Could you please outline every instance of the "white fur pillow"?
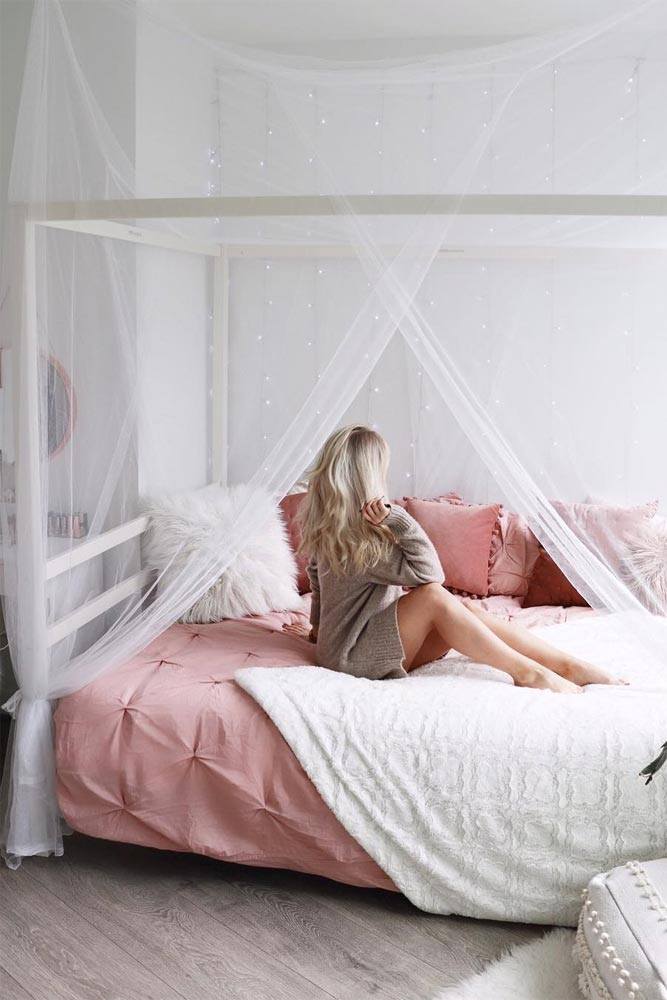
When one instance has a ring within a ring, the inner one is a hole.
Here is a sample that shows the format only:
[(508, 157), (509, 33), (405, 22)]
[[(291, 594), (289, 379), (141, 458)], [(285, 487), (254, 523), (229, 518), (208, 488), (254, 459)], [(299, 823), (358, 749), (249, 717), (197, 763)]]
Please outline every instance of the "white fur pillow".
[[(267, 518), (258, 534), (249, 538), (241, 551), (216, 582), (182, 617), (183, 622), (204, 623), (265, 613), (273, 610), (298, 610), (301, 603), (296, 584), (297, 568), (281, 515), (267, 494), (257, 501), (266, 507)], [(214, 485), (200, 490), (147, 500), (143, 510), (151, 519), (142, 547), (144, 565), (160, 572), (168, 568), (161, 581), (164, 585), (182, 569), (193, 550), (215, 551), (228, 538), (236, 517), (250, 495), (249, 486), (242, 484), (227, 488)]]
[(637, 527), (625, 540), (626, 550), (623, 569), (624, 576), (635, 593), (651, 611), (663, 615), (667, 614), (667, 518), (656, 517)]

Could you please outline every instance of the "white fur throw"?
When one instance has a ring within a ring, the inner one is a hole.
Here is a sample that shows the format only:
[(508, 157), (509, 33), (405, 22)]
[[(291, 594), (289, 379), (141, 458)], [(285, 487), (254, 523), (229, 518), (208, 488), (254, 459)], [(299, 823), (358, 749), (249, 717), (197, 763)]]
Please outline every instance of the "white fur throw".
[[(296, 584), (296, 565), (281, 515), (267, 494), (254, 501), (267, 508), (263, 528), (253, 536), (249, 537), (244, 547), (215, 583), (182, 617), (183, 622), (204, 623), (279, 610), (295, 610), (302, 607)], [(161, 572), (168, 567), (162, 579), (164, 585), (182, 570), (193, 549), (211, 551), (224, 548), (239, 512), (249, 497), (249, 486), (241, 484), (227, 488), (210, 486), (200, 490), (146, 500), (144, 510), (151, 520), (143, 544), (144, 565)]]
[(667, 711), (667, 674), (661, 652), (643, 649), (623, 616), (589, 614), (583, 619), (534, 631), (557, 647), (627, 677), (632, 686), (588, 686), (581, 695), (555, 695), (548, 691), (514, 687), (507, 675), (453, 654), (397, 680), (373, 681), (314, 666), (241, 669), (234, 677), (276, 724), (327, 805), (350, 834), (415, 905), (431, 913), (453, 913), (485, 919), (576, 925), (581, 905), (580, 891), (600, 868), (612, 868), (629, 857), (651, 858), (667, 851), (663, 782), (644, 785), (637, 775), (664, 740)]
[(667, 519), (656, 517), (637, 527), (631, 536), (627, 537), (624, 564), (624, 575), (635, 592), (651, 611), (661, 614), (667, 614)]

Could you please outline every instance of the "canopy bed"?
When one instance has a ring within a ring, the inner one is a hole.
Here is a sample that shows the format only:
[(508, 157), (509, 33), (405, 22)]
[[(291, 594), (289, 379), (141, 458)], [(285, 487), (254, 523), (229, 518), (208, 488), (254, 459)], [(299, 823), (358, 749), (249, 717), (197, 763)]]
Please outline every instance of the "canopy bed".
[[(628, 515), (667, 493), (660, 447), (663, 412), (667, 150), (660, 115), (667, 81), (665, 12), (651, 2), (583, 30), (415, 60), (343, 63), (236, 49), (197, 37), (147, 4), (109, 3), (109, 44), (123, 66), (132, 58), (132, 100), (120, 109), (85, 53), (85, 15), (57, 0), (36, 3), (14, 160), (3, 286), (2, 347), (11, 347), (13, 392), (2, 397), (13, 438), (2, 454), (3, 604), (19, 690), (11, 700), (13, 752), (5, 770), (2, 843), (10, 865), (31, 854), (63, 853), (62, 818), (92, 834), (307, 870), (363, 884), (391, 886), (393, 876), (371, 859), (322, 790), (310, 783), (298, 732), (286, 745), (261, 709), (262, 693), (239, 676), (255, 702), (230, 679), (251, 653), (267, 665), (309, 664), (308, 651), (273, 633), (295, 608), (273, 607), (253, 622), (240, 615), (197, 628), (178, 622), (237, 562), (300, 481), (319, 446), (336, 425), (353, 420), (378, 425), (393, 446), (396, 496), (433, 497), (455, 489), (468, 505), (496, 503), (520, 518), (581, 599), (588, 642), (603, 655), (613, 640), (639, 670), (630, 719), (647, 718), (627, 761), (610, 752), (613, 774), (590, 822), (613, 829), (620, 793), (654, 748), (667, 695), (655, 667), (666, 655), (664, 523), (654, 504), (640, 526)], [(185, 545), (157, 570), (144, 557), (151, 522), (145, 499), (215, 485), (222, 491), (246, 484), (214, 545)], [(55, 455), (48, 445), (43, 355), (56, 357), (76, 391), (78, 422)], [(630, 847), (647, 858), (665, 852), (665, 801), (655, 783), (633, 802), (643, 823)], [(47, 526), (51, 511), (87, 511), (87, 535), (54, 542)], [(190, 745), (211, 723), (211, 711), (227, 735), (213, 770)], [(575, 873), (583, 885), (593, 872), (618, 860), (626, 847), (610, 834)], [(478, 914), (553, 920), (555, 909), (502, 911), (490, 904)], [(242, 774), (229, 735), (237, 724), (248, 738)], [(183, 648), (202, 634), (208, 654), (182, 663)], [(610, 712), (610, 741), (624, 742), (623, 713)], [(572, 869), (559, 917), (571, 919)], [(139, 807), (152, 788), (162, 790), (143, 818)], [(169, 705), (183, 698), (183, 729)], [(223, 799), (215, 831), (215, 788)]]

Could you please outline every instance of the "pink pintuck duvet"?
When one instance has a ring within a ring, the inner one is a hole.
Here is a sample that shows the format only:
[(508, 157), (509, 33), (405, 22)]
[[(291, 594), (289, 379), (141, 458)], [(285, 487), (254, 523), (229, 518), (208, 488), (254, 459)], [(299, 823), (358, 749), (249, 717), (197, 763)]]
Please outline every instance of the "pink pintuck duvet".
[(346, 832), (321, 799), (284, 740), (262, 709), (232, 681), (240, 666), (313, 664), (313, 645), (281, 633), (281, 625), (297, 616), (277, 613), (263, 617), (210, 625), (174, 625), (132, 661), (59, 703), (55, 717), (59, 804), (67, 821), (75, 829), (92, 836), (172, 850), (189, 851), (241, 863), (306, 871), (354, 884), (394, 888), (390, 880)]
[[(356, 885), (395, 888), (389, 878), (348, 834), (322, 800), (285, 741), (263, 710), (232, 680), (240, 666), (285, 666), (314, 663), (311, 644), (280, 632), (283, 622), (298, 619), (298, 614), (276, 613), (262, 617), (204, 625), (175, 625), (124, 666), (60, 701), (55, 714), (58, 793), (62, 813), (73, 828), (91, 836), (165, 849), (194, 852), (234, 862), (304, 871)], [(517, 600), (491, 597), (481, 604), (506, 616), (525, 619), (527, 624), (565, 619), (563, 608), (519, 610)]]

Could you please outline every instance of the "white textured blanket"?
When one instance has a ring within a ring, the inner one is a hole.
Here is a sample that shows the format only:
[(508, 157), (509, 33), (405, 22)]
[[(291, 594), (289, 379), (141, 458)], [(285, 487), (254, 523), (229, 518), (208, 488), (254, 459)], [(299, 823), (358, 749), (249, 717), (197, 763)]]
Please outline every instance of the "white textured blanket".
[(566, 696), (514, 687), (505, 674), (458, 657), (447, 657), (401, 680), (369, 681), (315, 667), (242, 669), (236, 680), (262, 706), (280, 730), (330, 809), (408, 898), (425, 911), (509, 920), (575, 925), (581, 891), (593, 874), (632, 858), (646, 859), (667, 855), (667, 772), (647, 787), (637, 775), (667, 737), (667, 665), (639, 659), (631, 641), (621, 639), (611, 625), (597, 620), (549, 627), (541, 632), (556, 645), (615, 670), (633, 682), (632, 687), (588, 687), (583, 695)]

